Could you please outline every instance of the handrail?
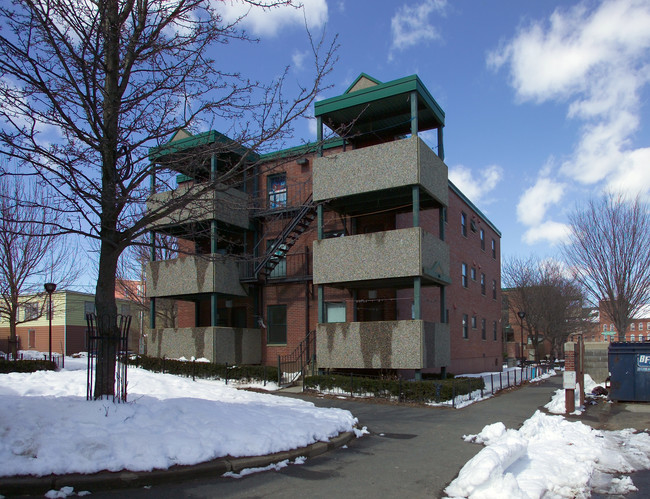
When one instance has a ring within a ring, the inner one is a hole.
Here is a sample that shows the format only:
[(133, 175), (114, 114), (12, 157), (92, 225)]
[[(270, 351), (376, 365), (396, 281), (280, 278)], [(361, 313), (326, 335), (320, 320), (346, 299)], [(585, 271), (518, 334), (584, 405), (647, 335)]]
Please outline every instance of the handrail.
[[(293, 352), (283, 356), (278, 356), (278, 382), (279, 386), (292, 384), (299, 378), (305, 374), (304, 371), (306, 366), (311, 363), (313, 367), (316, 359), (316, 330), (311, 330), (305, 337), (296, 347)], [(291, 370), (284, 369), (289, 366)], [(287, 376), (285, 377), (285, 371)]]

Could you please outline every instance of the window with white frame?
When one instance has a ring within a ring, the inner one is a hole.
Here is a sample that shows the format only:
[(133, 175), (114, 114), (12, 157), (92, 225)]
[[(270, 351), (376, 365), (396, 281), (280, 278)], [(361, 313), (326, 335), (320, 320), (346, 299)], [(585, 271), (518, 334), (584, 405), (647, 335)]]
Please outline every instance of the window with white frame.
[(484, 295), (486, 294), (486, 283), (485, 274), (483, 273), (481, 273), (480, 285), (481, 287), (481, 294)]
[(477, 318), (476, 316), (472, 316), (471, 322), (472, 326), (472, 329), (477, 329)]
[(22, 305), (23, 313), (23, 321), (29, 321), (37, 319), (39, 315), (39, 308), (37, 303), (26, 303)]
[(496, 243), (494, 239), (492, 239), (491, 244), (492, 258), (495, 259), (496, 259)]
[(325, 303), (326, 323), (342, 323), (346, 322), (346, 308), (344, 302), (330, 302)]
[(633, 334), (631, 334), (630, 339), (631, 342), (634, 342), (635, 340), (635, 335)]
[(463, 236), (467, 237), (467, 215), (463, 212), (461, 212), (461, 232)]
[(641, 321), (638, 325), (638, 330), (641, 331), (643, 330), (643, 324)]
[(462, 319), (462, 324), (463, 338), (466, 339), (468, 338), (468, 316), (467, 314), (463, 314)]
[(468, 267), (466, 263), (462, 263), (461, 274), (462, 286), (466, 288), (468, 287), (468, 278), (467, 271)]
[(639, 334), (638, 339), (639, 342), (643, 342), (644, 340), (644, 336), (641, 334)]
[(484, 229), (480, 229), (480, 244), (481, 250), (485, 251), (485, 233)]
[(497, 341), (497, 321), (493, 321), (493, 340), (496, 341)]

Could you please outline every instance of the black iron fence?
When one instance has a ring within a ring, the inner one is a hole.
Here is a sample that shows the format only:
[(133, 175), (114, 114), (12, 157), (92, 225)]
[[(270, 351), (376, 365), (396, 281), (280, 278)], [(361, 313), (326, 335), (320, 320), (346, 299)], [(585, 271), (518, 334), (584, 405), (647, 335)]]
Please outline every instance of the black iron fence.
[[(300, 253), (291, 253), (284, 256), (270, 274), (267, 276), (267, 280), (288, 280), (303, 280), (312, 277), (312, 257), (310, 252), (302, 252)], [(261, 261), (262, 257), (256, 259), (251, 257), (249, 261), (243, 261), (239, 263), (239, 267), (240, 279), (245, 281), (255, 279), (254, 270), (258, 262)]]
[(87, 368), (87, 400), (93, 400), (105, 394), (105, 390), (100, 386), (102, 382), (109, 383), (113, 379), (113, 386), (112, 395), (113, 401), (126, 402), (127, 392), (128, 337), (131, 321), (131, 316), (117, 315), (117, 324), (113, 325), (108, 315), (99, 317), (94, 314), (86, 314), (87, 328), (88, 363)]

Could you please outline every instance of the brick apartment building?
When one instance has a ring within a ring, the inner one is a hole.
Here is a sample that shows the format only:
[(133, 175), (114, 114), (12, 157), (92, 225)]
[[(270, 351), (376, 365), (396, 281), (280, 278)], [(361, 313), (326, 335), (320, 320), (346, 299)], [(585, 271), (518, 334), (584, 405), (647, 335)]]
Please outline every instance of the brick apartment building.
[[(449, 180), (444, 159), (443, 134), (445, 114), (416, 75), (384, 83), (363, 74), (341, 95), (315, 103), (318, 139), (315, 143), (257, 157), (215, 131), (193, 136), (182, 130), (166, 145), (151, 151), (151, 160), (177, 172), (177, 189), (163, 190), (154, 178), (147, 209), (159, 209), (170, 199), (200, 188), (201, 182), (213, 177), (225, 180), (221, 188), (205, 193), (163, 219), (153, 228), (156, 234), (178, 238), (179, 255), (175, 258), (150, 262), (147, 268), (147, 296), (151, 298), (151, 325), (147, 340), (148, 355), (175, 357), (205, 357), (214, 362), (273, 364), (315, 336), (318, 368), (400, 370), (405, 375), (445, 370), (456, 373), (501, 370), (503, 346), (501, 331), (500, 232)], [(178, 314), (175, 328), (155, 327), (156, 300), (177, 300)], [(251, 171), (230, 177), (228, 167), (246, 157), (254, 164)], [(426, 130), (437, 130), (437, 154), (418, 135)], [(339, 137), (323, 141), (325, 125)]]
[[(650, 305), (646, 305), (641, 308), (638, 313), (634, 315), (625, 334), (625, 341), (630, 342), (641, 342), (650, 341)], [(618, 332), (614, 323), (604, 310), (601, 302), (599, 305), (598, 328), (592, 331), (584, 336), (584, 341), (607, 342), (614, 342), (619, 341)]]

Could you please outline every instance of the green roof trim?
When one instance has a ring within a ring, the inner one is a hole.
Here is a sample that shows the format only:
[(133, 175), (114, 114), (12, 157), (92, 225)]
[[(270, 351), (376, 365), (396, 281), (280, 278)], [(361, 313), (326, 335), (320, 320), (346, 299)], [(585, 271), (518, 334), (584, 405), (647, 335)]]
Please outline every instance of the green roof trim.
[(380, 84), (353, 92), (316, 102), (314, 106), (314, 116), (317, 117), (355, 106), (360, 106), (391, 97), (416, 91), (423, 101), (425, 105), (434, 115), (439, 125), (444, 127), (445, 119), (445, 113), (428, 91), (417, 75), (412, 75), (406, 77)]
[(243, 156), (248, 153), (252, 161), (258, 161), (259, 155), (251, 152), (246, 148), (223, 134), (214, 130), (213, 130), (182, 139), (169, 142), (160, 146), (149, 148), (149, 157), (150, 161), (154, 161), (167, 155), (182, 152), (190, 149), (215, 143), (218, 143), (230, 146), (235, 146), (232, 150), (228, 152)]
[(344, 94), (348, 94), (355, 85), (363, 78), (365, 78), (377, 84), (378, 85), (382, 84), (382, 82), (371, 76), (367, 74), (362, 72), (345, 91)]
[(500, 231), (478, 208), (462, 193), (458, 187), (453, 184), (451, 180), (448, 180), (449, 188), (454, 192), (480, 217), (496, 232), (499, 237), (503, 237)]
[[(260, 155), (260, 161), (268, 161), (276, 159), (293, 157), (316, 153), (318, 149), (318, 142), (310, 142), (301, 145)], [(344, 139), (340, 138), (334, 138), (323, 141), (323, 149), (325, 150), (338, 147), (342, 147), (344, 143)]]

